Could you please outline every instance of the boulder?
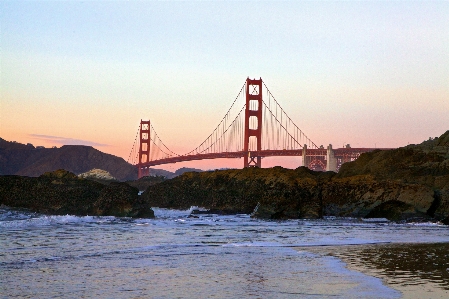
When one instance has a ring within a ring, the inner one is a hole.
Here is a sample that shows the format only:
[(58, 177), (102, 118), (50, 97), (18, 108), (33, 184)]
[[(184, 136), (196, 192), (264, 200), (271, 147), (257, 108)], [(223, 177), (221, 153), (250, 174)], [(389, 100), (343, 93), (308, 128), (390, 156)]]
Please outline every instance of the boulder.
[(133, 217), (154, 218), (154, 211), (146, 204), (142, 201), (138, 195), (138, 189), (125, 183), (113, 182), (102, 189), (97, 199), (93, 205), (94, 213), (101, 216), (111, 215), (121, 217)]

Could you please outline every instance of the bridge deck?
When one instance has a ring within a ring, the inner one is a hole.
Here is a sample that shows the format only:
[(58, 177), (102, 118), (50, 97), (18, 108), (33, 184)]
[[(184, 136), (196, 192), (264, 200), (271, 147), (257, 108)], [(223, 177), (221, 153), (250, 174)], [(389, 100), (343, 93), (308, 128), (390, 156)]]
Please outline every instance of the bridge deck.
[[(139, 164), (140, 167), (150, 167), (158, 165), (168, 164), (189, 161), (210, 159), (229, 158), (240, 158), (249, 156), (254, 157), (263, 157), (286, 156), (303, 156), (303, 149), (294, 149), (290, 150), (284, 149), (286, 150), (270, 150), (252, 151), (248, 152), (244, 151), (233, 152), (213, 153), (204, 154), (186, 155), (169, 157), (161, 159), (150, 161), (146, 163)], [(365, 152), (369, 152), (375, 150), (374, 148), (341, 148), (337, 149), (333, 149), (335, 157), (341, 158), (351, 156), (357, 156)], [(327, 156), (327, 149), (323, 149), (306, 149), (306, 156)], [(383, 151), (387, 149), (379, 149)]]

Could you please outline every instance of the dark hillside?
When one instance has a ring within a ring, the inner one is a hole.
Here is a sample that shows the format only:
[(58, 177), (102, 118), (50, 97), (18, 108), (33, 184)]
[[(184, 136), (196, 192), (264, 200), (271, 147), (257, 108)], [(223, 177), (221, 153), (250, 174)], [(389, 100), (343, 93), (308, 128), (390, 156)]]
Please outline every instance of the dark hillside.
[[(449, 131), (447, 131), (438, 138), (428, 140), (418, 145), (409, 145), (405, 147), (386, 151), (375, 151), (363, 154), (355, 161), (343, 164), (336, 178), (346, 178), (358, 175), (370, 175), (379, 180), (396, 180), (408, 183), (417, 183), (439, 188), (449, 187)], [(441, 180), (441, 183), (436, 182)]]
[(83, 173), (95, 168), (106, 170), (113, 176), (121, 181), (137, 179), (137, 169), (122, 158), (102, 152), (89, 146), (71, 145), (66, 145), (59, 148), (35, 148), (32, 144), (27, 145), (6, 141), (0, 138), (0, 175), (16, 175), (36, 177), (46, 172), (64, 169), (77, 174)]

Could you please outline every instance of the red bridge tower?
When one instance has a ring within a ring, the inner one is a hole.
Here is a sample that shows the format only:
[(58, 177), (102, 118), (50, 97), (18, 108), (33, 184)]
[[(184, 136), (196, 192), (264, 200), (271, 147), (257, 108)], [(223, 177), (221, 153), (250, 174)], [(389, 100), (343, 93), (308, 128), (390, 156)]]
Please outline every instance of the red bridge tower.
[(138, 178), (149, 175), (149, 167), (147, 166), (142, 166), (142, 164), (147, 163), (149, 162), (150, 152), (150, 141), (151, 143), (150, 134), (150, 120), (146, 121), (141, 120), (140, 127), (140, 139), (139, 158), (137, 166), (138, 168)]
[(246, 83), (246, 99), (245, 120), (244, 151), (249, 154), (244, 157), (244, 167), (261, 167), (261, 157), (250, 153), (253, 151), (261, 152), (262, 120), (262, 79), (251, 79), (247, 78)]

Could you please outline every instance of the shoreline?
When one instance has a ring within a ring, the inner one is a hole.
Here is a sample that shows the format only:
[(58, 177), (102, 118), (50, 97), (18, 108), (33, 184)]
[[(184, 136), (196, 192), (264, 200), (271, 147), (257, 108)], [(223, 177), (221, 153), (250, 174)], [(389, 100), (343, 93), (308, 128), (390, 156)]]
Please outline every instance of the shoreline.
[(402, 293), (402, 298), (449, 298), (449, 243), (388, 243), (356, 245), (313, 247), (298, 247), (297, 250), (304, 250), (316, 254), (324, 256), (332, 256), (337, 258), (344, 262), (347, 269), (359, 272), (363, 274), (381, 279), (383, 284)]

